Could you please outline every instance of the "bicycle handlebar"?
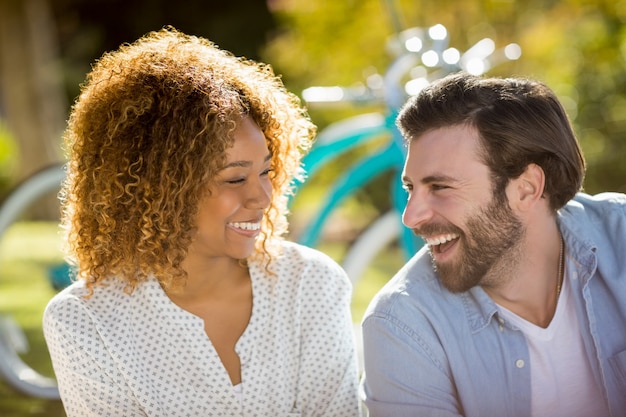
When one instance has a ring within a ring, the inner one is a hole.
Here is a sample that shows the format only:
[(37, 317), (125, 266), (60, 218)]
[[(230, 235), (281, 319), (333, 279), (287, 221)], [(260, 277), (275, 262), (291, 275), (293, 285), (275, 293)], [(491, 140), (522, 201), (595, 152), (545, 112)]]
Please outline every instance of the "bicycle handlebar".
[[(390, 39), (387, 43), (387, 49), (396, 56), (383, 75), (378, 74), (368, 77), (367, 83), (349, 87), (335, 86), (313, 86), (302, 90), (302, 97), (309, 104), (335, 105), (344, 103), (355, 104), (384, 104), (391, 109), (398, 109), (409, 96), (416, 94), (432, 81), (452, 72), (463, 70), (475, 75), (483, 74), (494, 66), (505, 62), (519, 59), (522, 50), (519, 45), (512, 43), (499, 50), (495, 50), (495, 42), (489, 38), (483, 38), (462, 53), (455, 48), (448, 47), (449, 39), (447, 29), (442, 24), (437, 24), (427, 29), (417, 27), (406, 29)], [(402, 81), (408, 74), (408, 81)]]

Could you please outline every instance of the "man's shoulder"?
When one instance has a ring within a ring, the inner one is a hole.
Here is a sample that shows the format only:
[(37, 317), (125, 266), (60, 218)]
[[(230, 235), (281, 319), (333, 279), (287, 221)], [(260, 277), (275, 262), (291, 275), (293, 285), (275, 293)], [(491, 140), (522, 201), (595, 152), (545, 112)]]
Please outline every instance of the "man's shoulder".
[(590, 235), (598, 233), (604, 237), (612, 235), (620, 236), (623, 240), (624, 234), (622, 233), (626, 228), (626, 195), (621, 193), (607, 192), (602, 194), (591, 195), (583, 193), (579, 193), (559, 211), (560, 220), (565, 226), (579, 234)]
[(581, 215), (583, 212), (590, 216), (609, 213), (613, 212), (618, 215), (626, 213), (626, 194), (614, 192), (606, 192), (593, 195), (580, 192), (559, 211), (563, 214)]

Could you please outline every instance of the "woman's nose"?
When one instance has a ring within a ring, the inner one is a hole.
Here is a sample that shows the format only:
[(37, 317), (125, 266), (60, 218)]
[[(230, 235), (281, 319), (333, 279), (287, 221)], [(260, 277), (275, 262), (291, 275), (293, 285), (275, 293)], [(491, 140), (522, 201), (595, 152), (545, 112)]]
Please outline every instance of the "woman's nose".
[(267, 178), (261, 178), (253, 184), (251, 184), (249, 193), (248, 198), (248, 204), (253, 208), (260, 208), (265, 209), (270, 205), (272, 193), (273, 192), (272, 185), (271, 181)]

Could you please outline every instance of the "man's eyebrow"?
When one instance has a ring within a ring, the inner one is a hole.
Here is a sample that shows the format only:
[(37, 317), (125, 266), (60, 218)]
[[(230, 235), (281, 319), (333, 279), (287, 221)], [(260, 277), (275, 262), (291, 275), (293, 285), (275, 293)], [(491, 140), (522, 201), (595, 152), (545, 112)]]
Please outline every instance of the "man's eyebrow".
[(459, 181), (455, 178), (447, 175), (441, 174), (437, 175), (430, 175), (423, 178), (422, 178), (420, 182), (424, 184), (441, 183), (439, 182), (450, 183), (456, 182)]
[[(225, 165), (225, 166), (221, 168), (224, 169), (235, 167), (248, 167), (252, 165), (252, 161), (243, 160), (241, 161), (234, 161)], [(264, 158), (264, 162), (265, 162), (269, 161), (272, 157), (272, 153), (268, 153), (268, 155)]]
[[(441, 174), (437, 174), (435, 175), (430, 175), (423, 178), (418, 182), (423, 184), (442, 183), (454, 183), (459, 181), (455, 178), (447, 175)], [(402, 176), (402, 183), (413, 183), (408, 176)]]

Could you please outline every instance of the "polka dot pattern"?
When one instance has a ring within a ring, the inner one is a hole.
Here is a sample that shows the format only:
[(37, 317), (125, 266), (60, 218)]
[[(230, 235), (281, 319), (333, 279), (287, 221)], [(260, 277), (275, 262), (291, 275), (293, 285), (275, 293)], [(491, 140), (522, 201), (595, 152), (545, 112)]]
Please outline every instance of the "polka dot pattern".
[(250, 321), (235, 348), (241, 358), (243, 394), (240, 400), (236, 395), (227, 373), (203, 328), (203, 321), (172, 303), (155, 279), (141, 285), (130, 295), (123, 292), (123, 283), (112, 280), (105, 286), (98, 287), (89, 299), (82, 297), (87, 292), (80, 281), (53, 297), (44, 314), (44, 331), (67, 416), (166, 416), (170, 417), (245, 416), (359, 416), (357, 362), (349, 305), (351, 296), (350, 283), (342, 269), (323, 253), (286, 241), (283, 253), (271, 266), (276, 276), (267, 276), (263, 265), (252, 263), (250, 267), (253, 291), (253, 308)]

